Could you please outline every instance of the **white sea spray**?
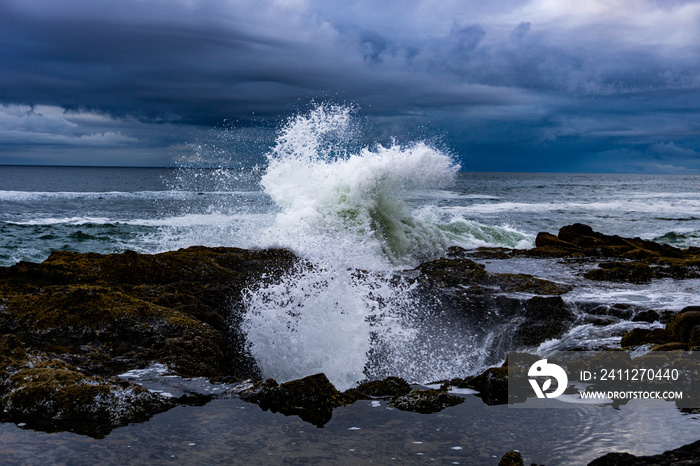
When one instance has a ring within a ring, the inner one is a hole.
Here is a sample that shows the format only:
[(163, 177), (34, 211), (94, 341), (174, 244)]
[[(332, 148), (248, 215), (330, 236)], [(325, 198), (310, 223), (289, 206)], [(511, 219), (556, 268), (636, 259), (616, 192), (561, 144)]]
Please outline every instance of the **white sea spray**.
[(247, 310), (241, 327), (247, 336), (248, 348), (265, 376), (284, 381), (322, 372), (340, 389), (349, 388), (362, 379), (395, 375), (419, 382), (452, 375), (458, 370), (473, 368), (482, 358), (484, 340), (456, 334), (450, 322), (437, 323), (429, 316), (434, 309), (418, 297), (411, 281), (396, 279), (394, 272), (440, 256), (461, 234), (454, 225), (441, 225), (438, 219), (424, 212), (414, 212), (404, 200), (416, 191), (448, 186), (459, 169), (449, 155), (423, 142), (401, 145), (365, 147), (352, 151), (347, 143), (354, 131), (351, 108), (320, 104), (310, 112), (292, 117), (280, 131), (277, 143), (268, 155), (268, 167), (260, 183), (278, 208), (274, 223), (264, 233), (267, 242), (292, 248), (310, 262), (274, 283), (261, 283), (248, 290), (244, 299)]

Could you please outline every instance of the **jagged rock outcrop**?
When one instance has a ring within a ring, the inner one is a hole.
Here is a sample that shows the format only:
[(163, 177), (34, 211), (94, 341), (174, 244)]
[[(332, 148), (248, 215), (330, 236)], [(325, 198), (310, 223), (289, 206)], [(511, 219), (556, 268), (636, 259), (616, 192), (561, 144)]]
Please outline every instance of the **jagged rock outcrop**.
[(260, 280), (261, 276), (273, 277), (282, 275), (300, 262), (290, 251), (278, 250), (250, 251), (241, 249), (192, 247), (183, 250), (151, 255), (129, 252), (108, 255), (55, 252), (42, 264), (22, 262), (0, 270), (0, 419), (24, 423), (28, 426), (45, 430), (68, 430), (95, 436), (104, 435), (117, 426), (145, 419), (181, 402), (188, 404), (191, 400), (169, 400), (152, 393), (141, 386), (113, 377), (124, 371), (145, 366), (154, 361), (167, 365), (180, 376), (202, 376), (210, 378), (253, 376), (257, 374), (255, 363), (243, 350), (245, 343), (240, 335), (230, 332), (232, 309), (239, 305), (242, 290)]
[(624, 348), (645, 345), (657, 345), (654, 349), (661, 350), (673, 350), (678, 349), (689, 350), (700, 346), (700, 306), (691, 306), (683, 309), (679, 312), (669, 317), (665, 328), (656, 328), (650, 329), (636, 328), (627, 333), (622, 337), (621, 346)]

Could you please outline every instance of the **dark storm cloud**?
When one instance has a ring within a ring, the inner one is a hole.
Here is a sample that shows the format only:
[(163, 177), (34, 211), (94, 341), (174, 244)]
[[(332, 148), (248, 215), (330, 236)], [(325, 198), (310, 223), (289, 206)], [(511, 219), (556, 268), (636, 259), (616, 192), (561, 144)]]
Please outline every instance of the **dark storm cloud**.
[[(144, 164), (165, 163), (228, 118), (227, 134), (251, 134), (247, 128), (263, 128), (255, 137), (271, 139), (274, 123), (312, 99), (354, 102), (380, 126), (379, 132), (402, 131), (401, 127), (430, 125), (444, 133), (457, 154), (466, 155), (463, 167), (475, 169), (595, 170), (596, 163), (606, 171), (700, 170), (698, 131), (700, 111), (700, 6), (697, 2), (605, 1), (578, 2), (537, 0), (382, 2), (171, 0), (106, 2), (29, 0), (3, 0), (0, 9), (0, 163), (40, 150), (36, 160), (50, 160), (51, 147), (78, 148), (99, 148), (116, 163), (134, 163), (136, 152)], [(53, 156), (59, 163), (65, 152), (55, 149)]]

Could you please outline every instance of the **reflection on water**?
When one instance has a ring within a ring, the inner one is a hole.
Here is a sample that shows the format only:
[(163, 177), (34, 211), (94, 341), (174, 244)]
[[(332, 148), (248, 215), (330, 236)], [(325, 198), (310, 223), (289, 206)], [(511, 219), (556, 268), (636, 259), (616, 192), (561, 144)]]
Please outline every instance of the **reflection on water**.
[(658, 409), (637, 408), (631, 403), (619, 410), (598, 406), (584, 406), (568, 409), (524, 409), (484, 405), (476, 396), (468, 395), (465, 403), (432, 415), (409, 413), (388, 408), (384, 401), (360, 401), (349, 407), (337, 409), (331, 421), (323, 428), (316, 428), (294, 416), (290, 417), (261, 411), (258, 407), (235, 399), (216, 400), (202, 407), (180, 407), (156, 416), (149, 422), (117, 429), (106, 438), (98, 440), (67, 433), (50, 434), (21, 429), (12, 424), (0, 424), (0, 464), (196, 464), (356, 464), (360, 463), (447, 464), (495, 464), (508, 450), (517, 449), (522, 453), (526, 464), (584, 464), (610, 451), (627, 451), (636, 455), (652, 455), (700, 439), (700, 418), (679, 413), (670, 403)]

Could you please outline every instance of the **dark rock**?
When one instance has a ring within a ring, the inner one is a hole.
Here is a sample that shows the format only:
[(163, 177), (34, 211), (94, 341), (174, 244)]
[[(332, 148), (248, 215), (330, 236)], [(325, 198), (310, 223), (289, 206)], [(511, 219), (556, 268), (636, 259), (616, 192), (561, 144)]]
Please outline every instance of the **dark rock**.
[(227, 375), (246, 376), (255, 375), (256, 368), (245, 352), (242, 337), (236, 334), (228, 338), (230, 324), (235, 324), (237, 314), (230, 316), (244, 290), (265, 274), (270, 277), (279, 276), (300, 262), (291, 252), (279, 250), (248, 251), (240, 249), (191, 247), (187, 249), (153, 255), (130, 253), (104, 255), (89, 253), (54, 252), (43, 264), (20, 263), (8, 268), (0, 268), (0, 306), (4, 310), (0, 323), (5, 329), (9, 328), (26, 344), (48, 353), (60, 354), (62, 358), (91, 372), (110, 375), (157, 360), (172, 365), (179, 375), (217, 377)]
[(693, 306), (695, 307), (688, 307), (679, 312), (679, 314), (673, 318), (671, 318), (667, 324), (666, 329), (669, 332), (669, 341), (689, 342), (692, 333), (700, 323), (700, 308)]
[(616, 303), (612, 304), (600, 304), (593, 307), (587, 307), (580, 305), (585, 313), (593, 315), (607, 315), (626, 320), (631, 319), (635, 314), (636, 308), (630, 304), (620, 303)]
[(620, 321), (620, 319), (613, 316), (603, 315), (602, 316), (598, 315), (584, 315), (580, 323), (583, 324), (591, 324), (597, 326), (607, 326), (616, 323)]
[(668, 343), (652, 346), (652, 351), (687, 351), (690, 349), (690, 345), (685, 343), (677, 342), (671, 342), (673, 343)]
[(700, 464), (700, 440), (676, 449), (667, 451), (661, 454), (650, 456), (635, 456), (628, 453), (609, 453), (589, 463), (589, 466), (658, 466), (685, 465), (695, 465)]
[(411, 390), (410, 384), (403, 379), (396, 377), (389, 377), (382, 380), (372, 381), (363, 383), (356, 387), (344, 392), (345, 396), (354, 400), (378, 398), (394, 398), (408, 394)]
[(604, 281), (627, 282), (639, 284), (651, 283), (654, 274), (652, 268), (645, 264), (637, 262), (608, 262), (600, 264), (598, 269), (591, 270), (585, 273), (584, 277), (591, 280)]
[(537, 345), (549, 339), (560, 337), (565, 332), (570, 328), (575, 319), (575, 315), (568, 305), (559, 297), (534, 297), (524, 302), (524, 311), (522, 315), (524, 319), (514, 334), (513, 340), (513, 344), (517, 346), (532, 346)]
[(262, 409), (289, 415), (297, 415), (302, 419), (319, 427), (323, 426), (331, 419), (333, 410), (337, 407), (348, 403), (348, 398), (344, 397), (330, 382), (324, 374), (318, 374), (278, 385), (273, 380), (252, 387), (239, 394), (243, 400), (258, 404)]
[(489, 368), (480, 375), (464, 381), (464, 385), (479, 392), (479, 397), (488, 405), (504, 404), (508, 402), (508, 366), (503, 367)]
[(648, 329), (634, 329), (622, 336), (621, 347), (639, 346), (644, 344), (661, 345), (677, 344), (675, 345), (680, 348), (688, 348), (696, 346), (700, 346), (700, 306), (689, 306), (667, 318), (666, 328)]
[(543, 295), (560, 295), (571, 291), (572, 287), (566, 284), (553, 282), (523, 274), (512, 274), (504, 273), (498, 274), (487, 272), (484, 265), (475, 262), (469, 259), (450, 259), (442, 258), (422, 264), (417, 268), (423, 277), (433, 284), (444, 288), (449, 287), (479, 286), (494, 288), (506, 292), (519, 292)]
[(426, 414), (438, 412), (444, 409), (464, 402), (464, 398), (454, 395), (452, 395), (443, 390), (427, 389), (429, 390), (415, 390), (405, 395), (396, 398), (389, 404), (399, 410), (417, 412)]
[(634, 315), (632, 321), (638, 322), (642, 322), (651, 323), (658, 322), (662, 319), (660, 313), (654, 310), (644, 310), (646, 311), (641, 311)]
[(534, 277), (524, 274), (514, 274), (503, 273), (499, 274), (493, 274), (492, 283), (499, 287), (503, 292), (515, 292), (530, 293), (540, 295), (561, 295), (567, 293), (574, 288), (569, 285), (550, 281)]
[(621, 345), (624, 348), (644, 345), (647, 344), (663, 344), (668, 342), (668, 334), (666, 329), (656, 328), (658, 329), (649, 329), (635, 328), (628, 332), (622, 336)]
[(523, 459), (521, 455), (518, 451), (510, 451), (503, 456), (499, 462), (497, 466), (523, 466), (524, 464)]
[[(588, 277), (596, 280), (631, 281), (637, 283), (645, 283), (652, 278), (696, 278), (700, 276), (700, 258), (696, 248), (681, 250), (666, 244), (661, 244), (637, 238), (625, 238), (615, 235), (607, 235), (594, 231), (589, 225), (575, 224), (562, 227), (557, 236), (547, 233), (538, 234), (534, 249), (511, 253), (531, 257), (574, 258), (596, 258), (621, 259), (616, 266), (610, 266), (606, 269), (589, 272)], [(647, 269), (639, 265), (641, 263), (652, 268)], [(638, 265), (629, 266), (630, 261)]]
[(4, 378), (16, 371), (26, 363), (28, 359), (28, 357), (25, 346), (21, 340), (16, 335), (2, 335), (0, 338), (0, 370), (3, 371), (2, 376)]
[[(128, 370), (143, 367), (154, 361), (167, 364), (177, 375), (215, 378), (257, 375), (257, 366), (245, 350), (245, 342), (240, 332), (230, 331), (240, 317), (242, 292), (265, 276), (274, 279), (302, 263), (291, 252), (280, 250), (251, 251), (233, 248), (192, 248), (153, 255), (137, 254), (132, 251), (110, 255), (55, 252), (42, 264), (22, 262), (10, 267), (0, 267), (0, 409), (4, 417), (43, 430), (68, 430), (89, 435), (103, 435), (116, 426), (138, 421), (177, 404), (177, 400), (164, 400), (143, 388), (111, 377)], [(182, 398), (181, 403), (204, 403), (206, 399)]]
[(480, 264), (468, 259), (450, 259), (442, 258), (422, 264), (417, 268), (426, 279), (435, 284), (445, 287), (455, 287), (463, 285), (476, 284), (483, 284), (487, 282), (490, 275), (485, 269), (484, 265)]
[(4, 421), (24, 422), (30, 427), (49, 431), (64, 430), (99, 438), (104, 436), (114, 428), (134, 422), (147, 420), (154, 414), (174, 406), (173, 402), (154, 393), (141, 386), (118, 380), (108, 380), (96, 377), (89, 377), (79, 372), (74, 368), (56, 361), (44, 361), (29, 367), (23, 368), (15, 372), (4, 382), (0, 391), (0, 397), (4, 410), (2, 417)]

